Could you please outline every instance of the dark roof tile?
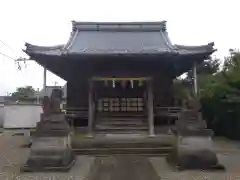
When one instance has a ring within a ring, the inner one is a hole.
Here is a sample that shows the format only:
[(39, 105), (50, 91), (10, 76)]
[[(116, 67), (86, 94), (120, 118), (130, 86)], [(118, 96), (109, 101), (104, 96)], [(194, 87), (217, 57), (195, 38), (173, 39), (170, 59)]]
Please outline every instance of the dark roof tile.
[(73, 55), (103, 55), (136, 54), (178, 54), (182, 55), (203, 54), (209, 55), (215, 51), (213, 43), (201, 46), (191, 46), (173, 45), (170, 40), (166, 31), (166, 21), (158, 22), (118, 22), (103, 22), (99, 23), (95, 22), (77, 22), (73, 21), (73, 30), (70, 37), (68, 42), (64, 45), (54, 46), (50, 47), (36, 46), (26, 43), (26, 48), (25, 52), (30, 55), (35, 54), (54, 56)]

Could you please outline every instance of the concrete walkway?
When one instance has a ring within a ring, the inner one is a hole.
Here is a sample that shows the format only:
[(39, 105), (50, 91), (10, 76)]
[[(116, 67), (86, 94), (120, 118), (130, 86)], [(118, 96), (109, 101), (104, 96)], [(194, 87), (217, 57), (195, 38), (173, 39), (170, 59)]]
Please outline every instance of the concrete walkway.
[(93, 166), (90, 172), (90, 175), (89, 180), (160, 180), (159, 176), (157, 174), (153, 168), (153, 167), (149, 161), (148, 158), (140, 156), (129, 155), (126, 155), (122, 156), (113, 156), (97, 157)]

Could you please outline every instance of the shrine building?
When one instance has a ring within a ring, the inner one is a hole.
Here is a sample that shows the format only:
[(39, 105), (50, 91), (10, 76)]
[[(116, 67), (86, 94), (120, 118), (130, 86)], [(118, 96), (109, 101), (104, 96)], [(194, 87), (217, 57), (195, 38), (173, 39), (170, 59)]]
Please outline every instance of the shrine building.
[(73, 119), (75, 123), (88, 126), (89, 133), (105, 133), (112, 132), (125, 133), (126, 131), (134, 133), (140, 131), (150, 135), (155, 135), (155, 125), (164, 118), (161, 118), (163, 110), (170, 109), (176, 107), (174, 103), (173, 80), (193, 68), (195, 74), (194, 89), (197, 94), (196, 64), (208, 59), (211, 54), (215, 51), (213, 43), (199, 46), (190, 46), (176, 45), (172, 44), (168, 36), (166, 25), (166, 21), (158, 22), (78, 22), (72, 21), (72, 31), (68, 42), (62, 45), (47, 47), (34, 45), (27, 43), (25, 51), (30, 57), (46, 69), (67, 81), (67, 115)]

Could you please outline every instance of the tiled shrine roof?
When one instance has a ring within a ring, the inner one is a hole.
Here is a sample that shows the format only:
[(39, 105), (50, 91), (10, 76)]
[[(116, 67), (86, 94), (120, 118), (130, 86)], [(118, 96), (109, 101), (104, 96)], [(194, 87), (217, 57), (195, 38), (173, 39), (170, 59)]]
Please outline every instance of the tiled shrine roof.
[(159, 55), (163, 54), (182, 55), (210, 55), (215, 51), (214, 47), (214, 43), (210, 43), (206, 45), (198, 46), (193, 46), (173, 45), (170, 40), (166, 28), (166, 21), (158, 22), (132, 22), (134, 23), (126, 22), (114, 22), (110, 23), (104, 22), (78, 22), (72, 21), (72, 30), (71, 35), (67, 43), (63, 45), (54, 46), (48, 47), (38, 46), (26, 43), (26, 48), (25, 52), (30, 55), (64, 56), (69, 55), (129, 55), (154, 54)]

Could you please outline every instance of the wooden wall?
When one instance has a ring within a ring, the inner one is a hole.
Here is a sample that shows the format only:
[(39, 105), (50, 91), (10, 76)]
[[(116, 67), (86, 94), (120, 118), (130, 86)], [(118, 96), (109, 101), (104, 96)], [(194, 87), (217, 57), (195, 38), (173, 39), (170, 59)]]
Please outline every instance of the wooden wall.
[(74, 64), (70, 71), (67, 86), (67, 107), (88, 107), (88, 84), (89, 79), (93, 76), (104, 76), (127, 77), (153, 77), (154, 100), (154, 104), (158, 106), (170, 106), (172, 102), (172, 77), (173, 79), (171, 66), (172, 64), (167, 61), (164, 62), (159, 60), (154, 62), (148, 63), (147, 60), (143, 61), (137, 61), (136, 59), (132, 60), (110, 59), (108, 61), (102, 60), (97, 61), (93, 63), (79, 64)]
[[(83, 78), (77, 80), (75, 79), (68, 81), (67, 86), (67, 107), (73, 108), (80, 107), (88, 107), (88, 78)], [(172, 80), (170, 77), (162, 75), (158, 75), (153, 76), (153, 81), (154, 101), (154, 105), (159, 106), (171, 106), (173, 96), (172, 91)], [(134, 93), (132, 89), (130, 94)], [(111, 95), (108, 96), (111, 97)]]
[(159, 75), (153, 77), (153, 82), (154, 100), (154, 105), (157, 106), (171, 106), (172, 104), (173, 95), (172, 86), (172, 79), (169, 77), (163, 74), (159, 74)]
[(84, 107), (88, 107), (88, 87), (89, 89), (88, 83), (88, 79), (86, 78), (80, 78), (76, 80), (76, 79), (69, 80), (67, 83), (67, 108), (75, 108)]

